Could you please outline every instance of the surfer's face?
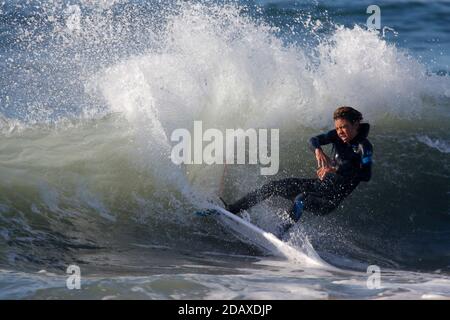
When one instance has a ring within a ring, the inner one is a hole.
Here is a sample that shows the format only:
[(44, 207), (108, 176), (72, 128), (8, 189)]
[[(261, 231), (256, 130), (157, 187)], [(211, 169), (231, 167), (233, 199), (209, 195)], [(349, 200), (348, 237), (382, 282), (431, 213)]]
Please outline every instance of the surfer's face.
[(351, 141), (356, 136), (358, 132), (359, 122), (356, 122), (352, 124), (351, 122), (347, 120), (342, 118), (339, 118), (335, 120), (335, 127), (338, 135), (341, 140), (345, 143), (347, 143)]

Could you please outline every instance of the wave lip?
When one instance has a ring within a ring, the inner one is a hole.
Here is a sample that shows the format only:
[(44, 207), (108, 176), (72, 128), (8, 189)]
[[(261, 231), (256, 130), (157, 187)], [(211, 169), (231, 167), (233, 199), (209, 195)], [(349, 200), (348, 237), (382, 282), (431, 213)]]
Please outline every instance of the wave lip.
[(435, 149), (441, 152), (446, 154), (450, 153), (450, 142), (439, 139), (433, 139), (425, 135), (423, 136), (419, 136), (418, 135), (417, 140), (425, 144), (430, 147)]

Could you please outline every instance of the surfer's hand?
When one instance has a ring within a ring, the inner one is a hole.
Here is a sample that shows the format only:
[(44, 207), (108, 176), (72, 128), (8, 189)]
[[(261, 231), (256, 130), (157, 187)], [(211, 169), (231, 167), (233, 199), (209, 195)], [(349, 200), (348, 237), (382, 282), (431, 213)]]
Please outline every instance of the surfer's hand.
[(334, 173), (336, 172), (336, 168), (330, 167), (322, 167), (317, 170), (317, 174), (320, 180), (323, 180), (328, 173)]
[(330, 158), (324, 153), (322, 149), (318, 148), (315, 150), (315, 154), (317, 162), (319, 168), (331, 167), (332, 162)]

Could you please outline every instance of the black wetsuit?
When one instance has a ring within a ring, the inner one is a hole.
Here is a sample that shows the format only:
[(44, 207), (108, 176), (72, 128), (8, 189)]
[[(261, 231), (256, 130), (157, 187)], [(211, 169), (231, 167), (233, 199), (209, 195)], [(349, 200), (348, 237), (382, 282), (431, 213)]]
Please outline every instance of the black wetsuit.
[[(369, 181), (371, 177), (372, 153), (372, 146), (367, 138), (370, 127), (368, 123), (360, 124), (357, 135), (353, 140), (348, 143), (344, 143), (338, 136), (336, 130), (332, 130), (327, 133), (316, 136), (309, 140), (310, 147), (313, 151), (323, 145), (333, 144), (333, 161), (336, 168), (336, 173), (328, 173), (323, 180), (317, 179), (309, 179), (289, 178), (270, 182), (266, 184), (261, 188), (250, 193), (241, 199), (226, 207), (230, 212), (237, 213), (253, 206), (271, 196), (279, 196), (291, 200), (301, 198), (303, 209), (318, 215), (324, 215), (329, 213), (337, 207), (341, 201), (351, 193), (361, 181)], [(297, 221), (298, 217), (294, 215), (293, 210), (290, 212), (292, 220)]]

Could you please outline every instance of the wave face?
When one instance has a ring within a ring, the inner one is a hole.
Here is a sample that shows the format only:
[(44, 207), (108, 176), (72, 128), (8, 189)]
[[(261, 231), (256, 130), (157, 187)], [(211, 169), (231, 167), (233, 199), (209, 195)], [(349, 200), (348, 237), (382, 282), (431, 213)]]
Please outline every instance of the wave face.
[[(280, 173), (275, 177), (261, 177), (256, 166), (231, 166), (226, 176), (224, 197), (232, 201), (270, 179), (292, 176), (313, 177), (315, 162), (305, 143), (310, 136), (332, 128), (331, 114), (338, 104), (356, 106), (372, 126), (370, 138), (375, 150), (373, 180), (362, 185), (333, 214), (322, 218), (305, 215), (301, 233), (309, 238), (315, 249), (332, 264), (351, 268), (361, 261), (392, 267), (428, 271), (438, 269), (449, 271), (450, 261), (448, 246), (450, 238), (449, 178), (450, 82), (448, 75), (430, 71), (429, 66), (389, 39), (358, 25), (347, 26), (334, 23), (332, 17), (302, 10), (280, 5), (255, 6), (232, 3), (177, 2), (164, 6), (158, 2), (119, 1), (51, 1), (21, 6), (12, 2), (1, 6), (1, 53), (0, 106), (0, 268), (22, 271), (64, 268), (71, 261), (82, 261), (92, 268), (103, 263), (86, 257), (86, 252), (103, 252), (111, 256), (131, 244), (146, 245), (140, 254), (159, 248), (192, 255), (197, 252), (217, 252), (228, 255), (262, 255), (257, 249), (236, 239), (214, 221), (199, 220), (190, 213), (219, 191), (222, 167), (198, 165), (179, 167), (170, 162), (171, 132), (178, 128), (192, 129), (194, 120), (202, 120), (204, 128), (278, 128), (280, 132)], [(269, 201), (249, 213), (254, 222), (268, 228), (277, 221), (277, 206)], [(343, 260), (355, 262), (347, 267)]]

